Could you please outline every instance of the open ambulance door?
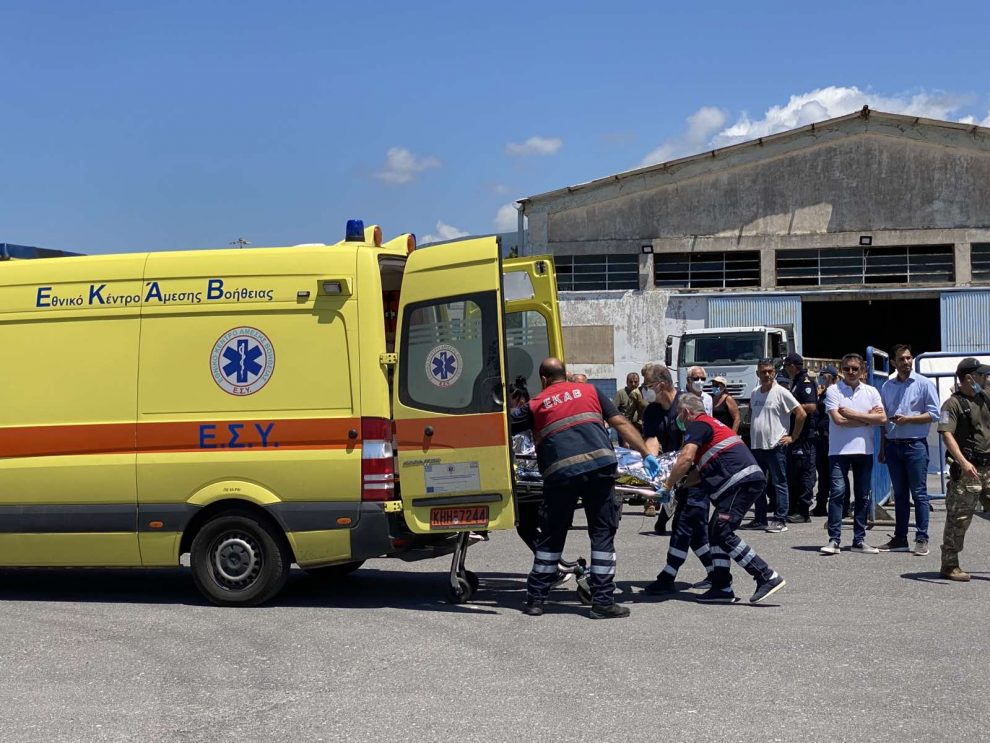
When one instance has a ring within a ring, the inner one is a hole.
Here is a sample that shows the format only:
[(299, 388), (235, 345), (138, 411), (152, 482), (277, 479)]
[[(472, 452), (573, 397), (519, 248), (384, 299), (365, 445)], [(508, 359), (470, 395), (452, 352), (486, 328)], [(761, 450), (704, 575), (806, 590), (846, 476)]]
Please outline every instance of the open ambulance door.
[(397, 381), (393, 400), (399, 484), (406, 523), (413, 533), (508, 529), (514, 526), (513, 486), (505, 394), (505, 356), (501, 258), (496, 237), (461, 241), (414, 251), (405, 264), (399, 301)]
[(503, 282), (505, 297), (506, 329), (507, 381), (512, 383), (520, 376), (526, 377), (529, 393), (534, 396), (541, 391), (538, 371), (540, 363), (550, 355), (565, 361), (553, 259), (548, 255), (504, 260), (503, 265)]

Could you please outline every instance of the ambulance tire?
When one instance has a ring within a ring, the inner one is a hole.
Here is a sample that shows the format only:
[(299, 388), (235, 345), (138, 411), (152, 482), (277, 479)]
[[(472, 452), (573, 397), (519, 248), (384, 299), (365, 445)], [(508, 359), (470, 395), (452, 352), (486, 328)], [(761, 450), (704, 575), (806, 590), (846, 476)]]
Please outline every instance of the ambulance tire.
[(365, 560), (356, 561), (321, 567), (303, 568), (303, 571), (309, 576), (320, 581), (330, 581), (340, 579), (349, 575), (358, 569), (364, 564)]
[(452, 604), (461, 604), (469, 602), (473, 594), (473, 590), (469, 581), (465, 577), (458, 576), (456, 580), (457, 582), (457, 587), (450, 586), (448, 590), (448, 596)]
[(198, 589), (213, 603), (222, 606), (256, 606), (274, 597), (283, 587), (287, 579), (291, 560), (284, 538), (276, 529), (249, 513), (238, 511), (222, 513), (204, 524), (193, 540), (191, 548), (191, 562), (193, 578)]

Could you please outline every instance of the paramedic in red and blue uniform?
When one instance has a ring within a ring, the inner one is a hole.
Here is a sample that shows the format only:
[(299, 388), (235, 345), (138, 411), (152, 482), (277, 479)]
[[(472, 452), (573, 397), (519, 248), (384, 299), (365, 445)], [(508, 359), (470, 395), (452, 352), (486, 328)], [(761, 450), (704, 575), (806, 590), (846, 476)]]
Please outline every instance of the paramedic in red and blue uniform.
[(698, 597), (698, 601), (709, 603), (735, 603), (729, 560), (734, 560), (756, 580), (757, 587), (749, 602), (757, 603), (767, 598), (785, 585), (784, 579), (771, 569), (763, 559), (735, 533), (745, 514), (765, 488), (765, 478), (752, 453), (732, 430), (705, 413), (702, 400), (693, 395), (681, 395), (678, 401), (678, 426), (684, 429), (682, 445), (676, 462), (663, 486), (667, 492), (682, 478), (693, 470), (697, 470), (702, 487), (713, 503), (714, 513), (709, 523), (709, 537), (713, 561), (712, 588)]
[(629, 608), (614, 604), (614, 578), (616, 566), (614, 536), (618, 526), (620, 507), (614, 497), (614, 479), (617, 463), (605, 424), (612, 426), (629, 446), (643, 456), (646, 471), (655, 477), (660, 464), (648, 451), (638, 431), (594, 385), (567, 381), (564, 364), (552, 356), (543, 361), (539, 370), (543, 391), (528, 402), (512, 411), (512, 433), (533, 430), (539, 469), (543, 478), (544, 506), (540, 514), (540, 535), (536, 543), (534, 565), (527, 582), (527, 599), (524, 612), (532, 616), (543, 615), (543, 605), (557, 576), (558, 565), (579, 498), (584, 507), (591, 544), (590, 588), (592, 596), (591, 618), (615, 618), (629, 616)]

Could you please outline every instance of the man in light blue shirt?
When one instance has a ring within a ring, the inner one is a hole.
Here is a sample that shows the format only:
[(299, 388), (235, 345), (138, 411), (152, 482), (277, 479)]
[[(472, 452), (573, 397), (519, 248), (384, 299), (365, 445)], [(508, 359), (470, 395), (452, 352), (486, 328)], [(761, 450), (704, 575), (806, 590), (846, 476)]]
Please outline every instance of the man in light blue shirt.
[(927, 437), (931, 424), (939, 420), (940, 415), (938, 395), (933, 382), (912, 371), (913, 354), (909, 345), (896, 345), (891, 355), (897, 374), (886, 381), (881, 389), (881, 398), (888, 422), (882, 430), (884, 442), (878, 457), (879, 462), (886, 462), (890, 476), (895, 501), (895, 531), (893, 537), (878, 549), (887, 552), (907, 552), (911, 499), (915, 505), (916, 535), (914, 554), (925, 555), (929, 554), (928, 544), (929, 504), (927, 490), (927, 473), (929, 460)]

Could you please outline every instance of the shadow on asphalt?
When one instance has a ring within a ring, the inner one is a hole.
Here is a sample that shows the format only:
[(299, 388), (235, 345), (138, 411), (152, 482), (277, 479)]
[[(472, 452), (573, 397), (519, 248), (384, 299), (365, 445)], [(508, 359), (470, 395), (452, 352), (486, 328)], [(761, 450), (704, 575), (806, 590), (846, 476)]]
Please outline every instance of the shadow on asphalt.
[[(954, 582), (942, 577), (938, 571), (920, 572), (905, 573), (900, 576), (905, 579), (928, 583), (945, 584), (949, 584)], [(975, 581), (990, 581), (990, 576), (983, 574), (970, 572), (971, 579)]]

